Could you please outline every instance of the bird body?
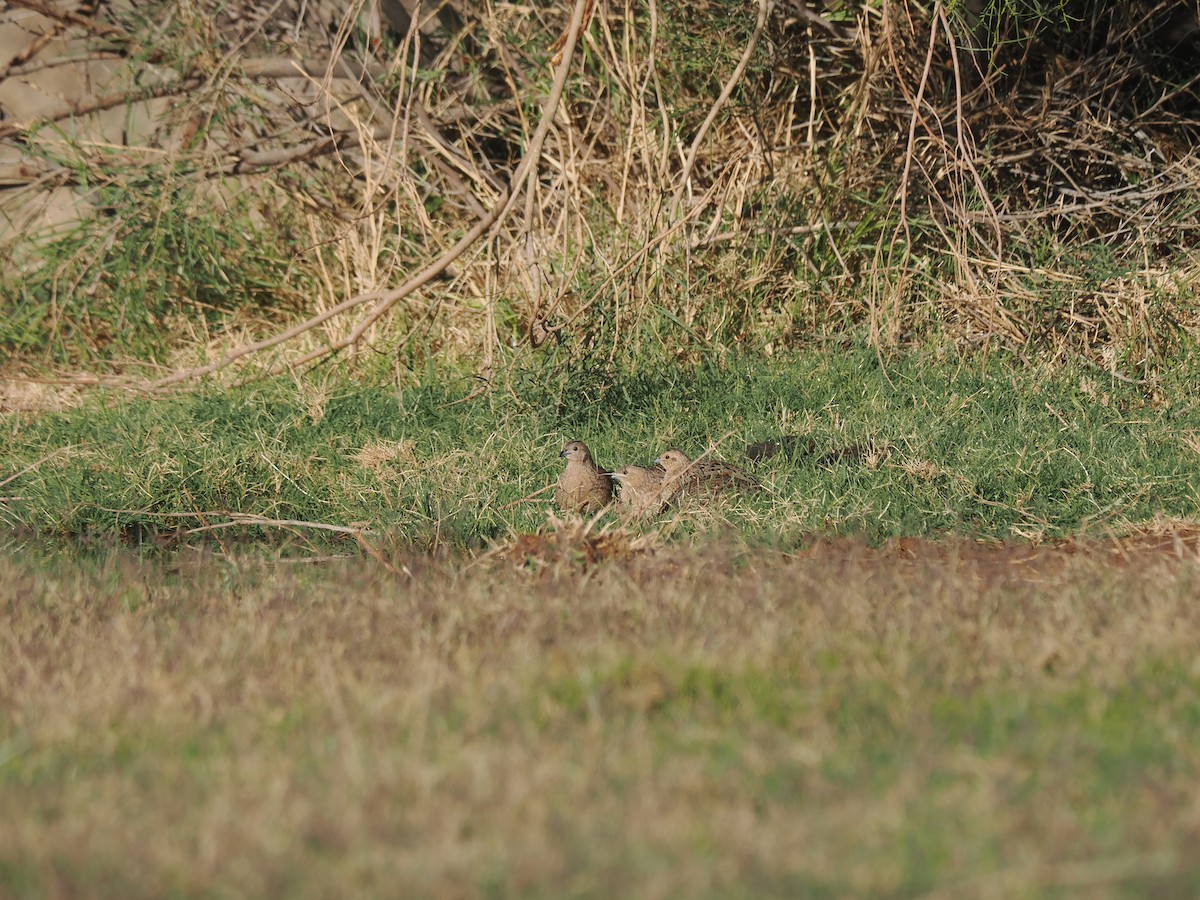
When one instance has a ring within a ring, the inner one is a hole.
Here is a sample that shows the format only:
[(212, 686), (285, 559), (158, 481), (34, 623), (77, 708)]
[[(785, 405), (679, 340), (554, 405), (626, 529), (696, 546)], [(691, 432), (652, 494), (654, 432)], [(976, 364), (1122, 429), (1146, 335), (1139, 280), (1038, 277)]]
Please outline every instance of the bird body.
[(747, 490), (759, 490), (761, 486), (758, 481), (734, 465), (720, 460), (705, 458), (693, 461), (684, 453), (676, 449), (671, 449), (662, 454), (655, 462), (664, 468), (663, 493), (670, 499), (687, 496), (714, 494), (726, 491)]
[(612, 500), (612, 479), (594, 461), (587, 445), (579, 441), (571, 441), (565, 445), (559, 456), (566, 459), (567, 463), (556, 484), (556, 502), (564, 512), (595, 512), (607, 505)]
[(619, 501), (623, 509), (632, 514), (647, 517), (657, 515), (666, 506), (666, 498), (663, 493), (664, 470), (660, 466), (646, 467), (635, 465), (625, 465), (613, 473), (613, 477), (621, 486)]

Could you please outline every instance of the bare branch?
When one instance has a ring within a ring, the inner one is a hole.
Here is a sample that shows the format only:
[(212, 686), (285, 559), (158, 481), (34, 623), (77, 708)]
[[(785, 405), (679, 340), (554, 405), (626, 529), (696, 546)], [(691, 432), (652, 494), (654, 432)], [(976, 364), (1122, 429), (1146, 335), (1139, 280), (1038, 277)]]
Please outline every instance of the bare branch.
[(129, 104), (186, 93), (196, 89), (203, 83), (203, 79), (195, 77), (186, 77), (178, 80), (173, 80), (135, 90), (91, 98), (74, 103), (61, 104), (48, 113), (31, 120), (0, 124), (0, 141), (30, 131), (47, 124), (106, 110)]
[(303, 355), (290, 363), (297, 366), (337, 353), (357, 343), (371, 326), (400, 301), (440, 275), (473, 244), (506, 217), (525, 180), (536, 169), (545, 138), (553, 124), (554, 114), (562, 95), (573, 58), (587, 0), (576, 0), (562, 60), (556, 72), (550, 93), (542, 109), (541, 121), (529, 144), (528, 150), (506, 188), (486, 216), (482, 218), (448, 250), (397, 288), (384, 293), (372, 292), (351, 297), (326, 311), (281, 333), (227, 352), (220, 359), (203, 366), (183, 370), (146, 386), (156, 390), (211, 374), (245, 357), (279, 345), (313, 329), (344, 311), (374, 301), (373, 308), (346, 337)]
[(698, 130), (687, 155), (670, 207), (670, 218), (674, 220), (687, 187), (700, 147), (704, 140), (710, 127), (738, 84), (751, 58), (766, 24), (771, 5), (771, 0), (759, 0), (758, 14), (754, 29), (740, 60), (724, 86), (722, 91), (710, 109), (705, 119)]
[(93, 18), (79, 14), (73, 10), (65, 9), (40, 0), (8, 0), (9, 5), (31, 10), (50, 19), (83, 28), (93, 33), (126, 41), (130, 40), (129, 34), (119, 27), (100, 22)]
[(46, 462), (58, 456), (76, 451), (79, 448), (75, 446), (65, 446), (57, 449), (49, 453), (30, 464), (23, 469), (7, 477), (0, 481), (0, 488), (4, 487), (20, 477), (33, 471)]

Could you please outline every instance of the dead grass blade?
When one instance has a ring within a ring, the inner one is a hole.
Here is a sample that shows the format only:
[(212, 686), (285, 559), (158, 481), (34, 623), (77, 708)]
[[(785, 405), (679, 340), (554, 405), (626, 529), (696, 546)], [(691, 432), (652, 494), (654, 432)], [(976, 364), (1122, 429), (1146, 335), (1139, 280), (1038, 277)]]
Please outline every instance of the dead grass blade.
[(17, 479), (35, 470), (45, 463), (55, 458), (77, 452), (87, 444), (80, 444), (61, 447), (41, 457), (19, 471), (7, 477), (0, 480), (0, 488), (3, 488)]
[(543, 105), (540, 123), (532, 138), (526, 155), (516, 169), (509, 185), (485, 217), (481, 219), (447, 251), (396, 289), (385, 292), (371, 292), (350, 298), (330, 310), (271, 337), (228, 352), (215, 362), (179, 372), (146, 386), (147, 390), (158, 390), (211, 374), (242, 358), (274, 347), (312, 330), (335, 315), (374, 300), (371, 310), (348, 335), (328, 345), (301, 355), (298, 359), (274, 367), (272, 372), (293, 366), (299, 367), (316, 360), (328, 357), (356, 344), (370, 327), (399, 302), (441, 274), (464, 253), (508, 214), (525, 181), (533, 176), (540, 160), (542, 145), (553, 124), (554, 116), (564, 89), (588, 0), (576, 0), (561, 61), (547, 99)]

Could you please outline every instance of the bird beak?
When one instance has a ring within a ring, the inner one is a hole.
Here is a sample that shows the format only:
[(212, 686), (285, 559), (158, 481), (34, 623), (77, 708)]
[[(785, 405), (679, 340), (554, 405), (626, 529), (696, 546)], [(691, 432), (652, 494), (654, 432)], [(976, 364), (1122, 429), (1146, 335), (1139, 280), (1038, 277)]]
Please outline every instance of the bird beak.
[(561, 457), (565, 457), (568, 455), (567, 454), (566, 450), (564, 450), (560, 452), (559, 456)]

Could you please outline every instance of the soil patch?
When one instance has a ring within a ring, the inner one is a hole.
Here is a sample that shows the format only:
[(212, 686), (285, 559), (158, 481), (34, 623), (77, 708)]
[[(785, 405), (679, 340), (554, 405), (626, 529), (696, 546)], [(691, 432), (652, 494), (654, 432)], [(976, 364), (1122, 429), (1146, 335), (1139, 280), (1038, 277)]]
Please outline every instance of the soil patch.
[(879, 546), (872, 546), (858, 538), (822, 538), (792, 557), (832, 567), (855, 567), (876, 570), (894, 570), (953, 567), (971, 573), (986, 586), (1016, 582), (1040, 581), (1080, 564), (1122, 569), (1172, 561), (1200, 562), (1200, 527), (1188, 525), (1150, 529), (1118, 537), (1065, 538), (1036, 544), (1020, 541), (994, 541), (949, 537), (934, 538), (910, 537), (892, 539)]

